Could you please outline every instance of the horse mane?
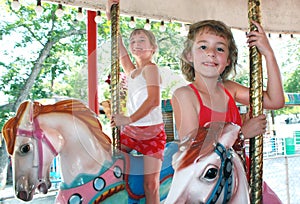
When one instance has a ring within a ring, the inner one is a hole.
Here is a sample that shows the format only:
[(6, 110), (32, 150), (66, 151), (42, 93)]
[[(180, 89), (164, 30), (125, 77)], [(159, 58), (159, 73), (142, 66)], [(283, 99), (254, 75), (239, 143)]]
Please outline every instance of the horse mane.
[(201, 158), (212, 153), (214, 150), (214, 145), (212, 145), (216, 142), (216, 138), (209, 136), (207, 137), (209, 131), (213, 131), (212, 129), (208, 129), (203, 127), (199, 127), (197, 134), (195, 138), (191, 138), (187, 143), (187, 147), (186, 152), (183, 158), (180, 160), (176, 169), (180, 170), (188, 166), (189, 166)]
[(26, 109), (27, 105), (29, 102), (30, 101), (26, 101), (21, 104), (20, 105), (17, 112), (15, 117), (10, 118), (4, 125), (2, 129), (2, 134), (5, 140), (8, 153), (11, 155), (13, 154), (15, 142), (17, 130), (18, 124), (19, 126), (19, 121), (23, 114), (25, 109)]
[[(54, 104), (48, 105), (43, 105), (38, 102), (34, 102), (33, 109), (33, 119), (37, 117), (38, 115), (53, 112), (62, 113), (66, 113), (72, 115), (76, 117), (87, 125), (87, 126), (95, 136), (102, 145), (105, 150), (110, 151), (111, 147), (111, 140), (106, 134), (102, 132), (102, 127), (94, 112), (93, 112), (85, 105), (81, 101), (73, 99), (66, 100), (60, 101)], [(5, 139), (7, 147), (8, 152), (11, 156), (13, 153), (17, 130), (19, 124), (23, 114), (29, 102), (30, 101), (24, 101), (18, 109), (16, 116), (8, 120), (3, 127), (3, 135)]]

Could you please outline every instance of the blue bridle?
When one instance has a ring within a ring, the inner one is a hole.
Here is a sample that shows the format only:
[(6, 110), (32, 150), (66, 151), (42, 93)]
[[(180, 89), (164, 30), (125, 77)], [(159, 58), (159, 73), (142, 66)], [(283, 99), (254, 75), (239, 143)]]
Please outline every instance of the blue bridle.
[(226, 149), (222, 144), (218, 143), (217, 144), (214, 151), (220, 156), (221, 160), (221, 165), (219, 171), (219, 178), (207, 202), (207, 204), (215, 204), (217, 201), (224, 187), (225, 187), (224, 192), (223, 204), (225, 204), (230, 200), (232, 193), (232, 168), (233, 170), (232, 161), (232, 154), (230, 149), (226, 150)]

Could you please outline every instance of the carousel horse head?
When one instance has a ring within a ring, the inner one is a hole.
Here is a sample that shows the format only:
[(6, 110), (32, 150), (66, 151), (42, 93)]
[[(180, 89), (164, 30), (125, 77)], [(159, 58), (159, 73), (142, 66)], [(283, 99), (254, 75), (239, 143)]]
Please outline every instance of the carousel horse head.
[[(110, 144), (110, 140), (101, 130), (101, 126), (92, 112), (88, 109), (81, 102), (74, 100), (67, 100), (51, 105), (44, 106), (37, 102), (24, 101), (17, 110), (16, 116), (10, 119), (4, 124), (2, 132), (5, 140), (7, 150), (12, 158), (14, 184), (16, 197), (24, 201), (31, 201), (36, 189), (46, 194), (51, 186), (49, 177), (50, 173), (50, 167), (54, 158), (59, 154), (62, 162), (74, 164), (71, 166), (67, 166), (67, 169), (61, 169), (63, 173), (69, 172), (65, 178), (66, 182), (71, 182), (79, 173), (85, 173), (84, 166), (94, 152), (98, 152), (93, 157), (104, 158), (101, 160), (93, 158), (92, 159), (96, 166), (88, 165), (89, 173), (93, 173), (98, 172), (101, 165), (105, 160), (109, 158)], [(97, 136), (97, 140), (101, 143), (105, 151), (99, 152), (98, 148), (101, 149), (97, 143), (93, 138), (88, 138), (91, 133)], [(88, 152), (78, 152), (81, 146), (88, 150)], [(68, 158), (63, 157), (67, 155), (79, 155), (78, 157)], [(84, 127), (84, 120), (91, 125)], [(92, 143), (91, 147), (88, 147), (88, 143)]]
[(238, 134), (240, 127), (236, 125), (228, 123), (221, 123), (211, 123), (209, 128), (204, 128), (200, 127), (197, 132), (196, 136), (188, 137), (182, 141), (177, 154), (173, 156), (173, 165), (175, 172), (171, 188), (166, 201), (167, 204), (192, 203), (204, 204), (221, 203), (229, 203), (233, 204), (244, 203), (249, 203), (249, 199), (248, 184), (243, 163), (239, 156), (231, 147), (233, 146), (238, 137)]

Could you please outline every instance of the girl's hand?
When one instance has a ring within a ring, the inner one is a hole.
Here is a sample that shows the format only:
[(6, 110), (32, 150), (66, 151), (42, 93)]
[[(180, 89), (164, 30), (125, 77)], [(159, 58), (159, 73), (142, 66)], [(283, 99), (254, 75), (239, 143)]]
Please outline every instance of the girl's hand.
[(258, 135), (264, 134), (266, 132), (266, 128), (267, 124), (266, 115), (262, 114), (256, 117), (251, 118), (249, 117), (249, 113), (247, 113), (246, 117), (243, 123), (241, 130), (246, 140), (247, 139), (252, 138)]
[(116, 115), (112, 115), (111, 120), (111, 126), (113, 127), (127, 125), (131, 123), (131, 121), (130, 117), (125, 116), (121, 114), (114, 114)]
[(247, 34), (247, 39), (248, 37), (247, 44), (248, 42), (248, 47), (256, 46), (261, 54), (265, 56), (273, 52), (266, 34), (264, 30), (260, 24), (254, 21), (250, 21), (257, 27), (258, 30), (256, 31), (252, 31)]
[(109, 0), (107, 1), (106, 10), (106, 15), (108, 20), (112, 19), (111, 18), (110, 14), (111, 8), (113, 4), (118, 4), (120, 0)]

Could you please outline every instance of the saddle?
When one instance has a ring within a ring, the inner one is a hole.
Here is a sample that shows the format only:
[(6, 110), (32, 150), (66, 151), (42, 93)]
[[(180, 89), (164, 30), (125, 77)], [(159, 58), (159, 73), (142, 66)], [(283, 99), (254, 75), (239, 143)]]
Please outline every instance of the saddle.
[[(112, 194), (122, 191), (125, 188), (128, 194), (128, 203), (130, 204), (139, 203), (139, 200), (145, 197), (144, 189), (143, 185), (144, 181), (143, 173), (144, 171), (143, 156), (136, 156), (129, 154), (122, 154), (122, 156), (105, 165), (106, 167), (99, 172), (99, 176), (91, 175), (80, 175), (69, 185), (62, 183), (60, 187), (61, 188), (56, 200), (61, 203), (67, 203), (73, 200), (84, 200), (88, 201), (92, 200), (96, 203), (100, 203)], [(160, 175), (160, 180), (161, 198), (164, 199), (166, 198), (170, 188), (174, 172), (172, 165), (172, 156), (178, 151), (178, 144), (172, 142), (167, 144), (164, 153), (164, 158)]]
[[(126, 172), (130, 172), (124, 175), (124, 179), (126, 184), (126, 189), (128, 193), (129, 199), (129, 203), (137, 203), (141, 199), (145, 197), (144, 188), (143, 183), (144, 185), (144, 165), (143, 156), (138, 156), (130, 154), (126, 154), (125, 158), (126, 160), (125, 164)], [(162, 164), (162, 168), (160, 174), (160, 190), (168, 192), (170, 187), (172, 180), (174, 172), (172, 165), (172, 157), (178, 150), (178, 144), (175, 142), (168, 142), (164, 151), (164, 159)]]

